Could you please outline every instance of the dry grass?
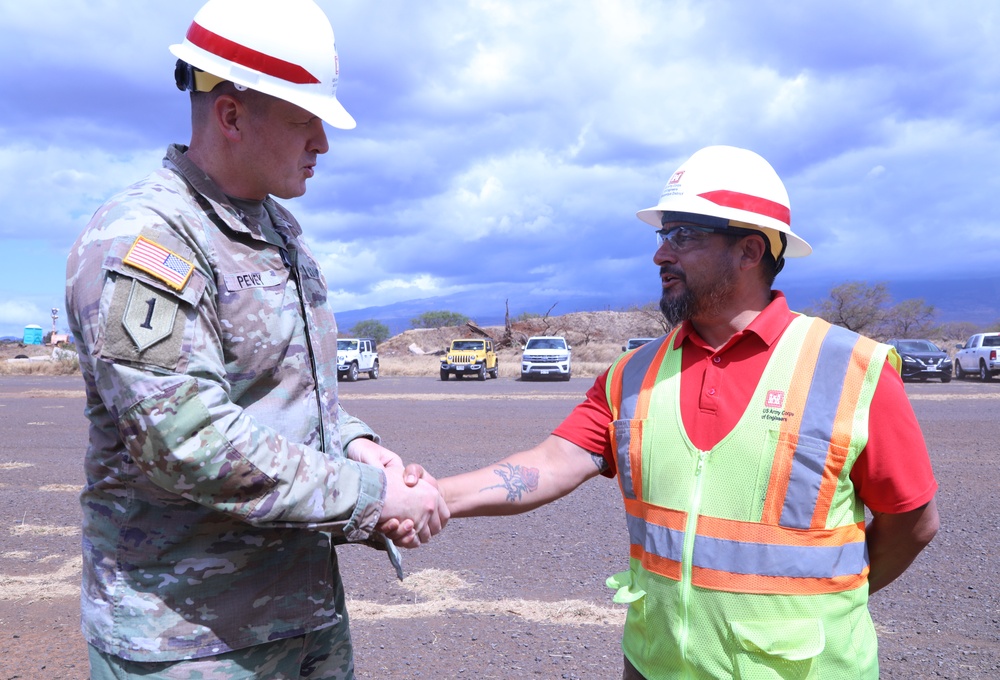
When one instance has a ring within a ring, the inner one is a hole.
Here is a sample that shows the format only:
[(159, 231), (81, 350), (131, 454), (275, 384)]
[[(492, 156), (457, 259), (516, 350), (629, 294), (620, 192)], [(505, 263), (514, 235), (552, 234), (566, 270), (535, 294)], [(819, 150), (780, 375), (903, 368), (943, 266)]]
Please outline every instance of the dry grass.
[(412, 592), (413, 602), (408, 604), (390, 605), (360, 600), (349, 600), (350, 615), (356, 620), (427, 618), (453, 612), (464, 612), (519, 617), (526, 620), (559, 625), (589, 625), (622, 626), (627, 608), (605, 608), (581, 600), (567, 600), (554, 602), (519, 600), (480, 600), (456, 595), (457, 591), (468, 591), (473, 588), (455, 572), (437, 569), (427, 569), (407, 576), (399, 586)]
[(0, 344), (0, 375), (39, 375), (58, 376), (79, 374), (79, 361), (72, 345), (55, 347), (42, 345), (27, 345), (17, 342), (5, 342)]

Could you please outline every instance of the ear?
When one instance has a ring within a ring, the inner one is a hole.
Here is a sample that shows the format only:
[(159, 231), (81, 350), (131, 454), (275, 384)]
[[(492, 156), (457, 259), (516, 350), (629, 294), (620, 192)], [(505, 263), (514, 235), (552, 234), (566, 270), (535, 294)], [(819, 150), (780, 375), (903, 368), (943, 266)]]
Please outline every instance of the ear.
[(760, 266), (762, 259), (766, 253), (769, 246), (764, 236), (755, 234), (744, 238), (739, 242), (740, 254), (740, 269), (747, 270)]
[(242, 137), (243, 126), (246, 114), (246, 109), (242, 102), (232, 95), (222, 94), (217, 97), (213, 103), (213, 110), (214, 121), (223, 135), (231, 141), (240, 141)]

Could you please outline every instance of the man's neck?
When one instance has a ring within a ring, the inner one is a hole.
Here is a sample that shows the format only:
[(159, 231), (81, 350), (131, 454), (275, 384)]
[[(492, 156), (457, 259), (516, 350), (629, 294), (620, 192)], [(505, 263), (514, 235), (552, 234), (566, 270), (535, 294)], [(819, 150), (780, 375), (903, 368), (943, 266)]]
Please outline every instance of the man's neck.
[(724, 346), (732, 337), (746, 328), (763, 310), (772, 301), (769, 289), (762, 294), (750, 296), (746, 299), (735, 300), (724, 308), (709, 316), (692, 318), (691, 322), (694, 329), (706, 344), (716, 350)]

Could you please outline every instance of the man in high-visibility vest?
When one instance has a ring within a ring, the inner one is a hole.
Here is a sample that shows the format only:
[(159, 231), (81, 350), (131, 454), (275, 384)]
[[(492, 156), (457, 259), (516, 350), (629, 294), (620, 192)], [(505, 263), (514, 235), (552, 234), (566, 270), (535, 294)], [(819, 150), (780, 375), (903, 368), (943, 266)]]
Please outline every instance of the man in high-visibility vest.
[[(663, 312), (675, 331), (620, 357), (589, 391), (585, 400), (542, 444), (479, 470), (439, 481), (453, 517), (521, 513), (560, 497), (597, 475), (617, 476), (624, 500), (630, 542), (629, 569), (607, 579), (618, 602), (630, 603), (623, 636), (624, 678), (878, 678), (877, 643), (867, 597), (899, 577), (937, 532), (936, 487), (926, 446), (899, 376), (899, 357), (891, 348), (821, 320), (790, 312), (783, 294), (771, 287), (786, 258), (809, 255), (811, 247), (791, 230), (789, 199), (780, 178), (762, 157), (745, 149), (719, 146), (699, 150), (669, 178), (657, 205), (637, 215), (656, 228)], [(874, 517), (865, 525), (865, 506)]]

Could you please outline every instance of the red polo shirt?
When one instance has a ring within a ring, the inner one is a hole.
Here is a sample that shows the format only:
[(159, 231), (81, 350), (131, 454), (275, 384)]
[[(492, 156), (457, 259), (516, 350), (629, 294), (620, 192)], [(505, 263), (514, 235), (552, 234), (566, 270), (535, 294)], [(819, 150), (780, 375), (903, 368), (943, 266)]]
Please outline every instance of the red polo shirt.
[[(794, 317), (782, 293), (775, 290), (770, 304), (742, 331), (736, 334), (720, 349), (714, 350), (701, 339), (689, 322), (684, 322), (675, 339), (675, 347), (683, 346), (681, 373), (681, 415), (685, 429), (694, 445), (702, 450), (710, 449), (732, 430), (746, 409), (778, 340)], [(870, 409), (868, 442), (849, 474), (863, 503), (875, 512), (900, 513), (917, 509), (931, 500), (937, 489), (924, 439), (898, 373), (887, 362), (881, 372)], [(610, 466), (609, 477), (615, 474), (616, 462), (612, 454), (609, 431), (612, 416), (606, 397), (607, 370), (595, 382), (580, 405), (552, 432), (589, 451), (602, 455)]]

